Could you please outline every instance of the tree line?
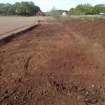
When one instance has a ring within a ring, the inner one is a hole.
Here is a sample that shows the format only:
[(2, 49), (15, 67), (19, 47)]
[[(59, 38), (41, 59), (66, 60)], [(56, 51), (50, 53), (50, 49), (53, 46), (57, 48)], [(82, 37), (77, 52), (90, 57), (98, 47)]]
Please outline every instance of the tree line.
[(70, 10), (70, 14), (73, 15), (93, 15), (101, 13), (105, 13), (105, 4), (100, 4), (93, 6), (89, 4), (79, 4), (81, 5), (77, 5), (75, 8), (71, 8)]
[(32, 2), (16, 2), (15, 4), (5, 3), (7, 4), (1, 3), (0, 4), (0, 15), (4, 15), (2, 16), (9, 15), (15, 15), (28, 16), (32, 16), (36, 14), (36, 13), (41, 9)]
[[(67, 11), (69, 15), (96, 15), (102, 13), (104, 13), (105, 15), (105, 4), (98, 4), (94, 6), (93, 6), (90, 4), (80, 4), (78, 5), (74, 8), (72, 8), (68, 11)], [(52, 8), (52, 10), (46, 13), (46, 15), (51, 16), (57, 16), (55, 17), (62, 15), (62, 13), (66, 11), (67, 10), (57, 10), (56, 8)]]

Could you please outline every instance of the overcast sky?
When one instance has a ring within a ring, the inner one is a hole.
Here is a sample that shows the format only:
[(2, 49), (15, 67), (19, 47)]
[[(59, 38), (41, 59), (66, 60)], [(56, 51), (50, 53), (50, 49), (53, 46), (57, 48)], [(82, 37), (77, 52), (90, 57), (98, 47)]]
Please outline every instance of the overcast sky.
[(105, 4), (105, 0), (0, 0), (0, 3), (12, 3), (24, 1), (32, 1), (36, 4), (34, 5), (38, 5), (41, 9), (43, 11), (48, 11), (52, 9), (54, 7), (57, 9), (61, 9), (68, 10), (73, 7), (74, 7), (79, 4), (89, 3), (93, 5), (98, 4)]

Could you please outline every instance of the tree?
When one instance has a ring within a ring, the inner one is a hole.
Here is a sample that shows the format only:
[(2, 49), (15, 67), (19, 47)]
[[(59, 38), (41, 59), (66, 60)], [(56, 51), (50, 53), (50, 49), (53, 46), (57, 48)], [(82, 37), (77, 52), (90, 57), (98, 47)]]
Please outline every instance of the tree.
[(31, 16), (35, 14), (36, 11), (37, 13), (40, 8), (37, 6), (35, 6), (33, 2), (20, 2), (22, 3), (18, 3), (14, 4), (16, 5), (16, 14), (19, 15), (27, 16)]
[(94, 9), (94, 13), (97, 14), (101, 13), (105, 13), (105, 5), (103, 4), (97, 4), (99, 5), (95, 5)]
[(4, 8), (5, 6), (5, 4), (1, 3), (0, 6), (0, 13), (1, 15), (5, 14)]
[(105, 5), (103, 4), (99, 4), (94, 6), (94, 7), (89, 4), (79, 4), (81, 5), (77, 5), (75, 8), (71, 8), (70, 11), (70, 13), (73, 15), (85, 15), (94, 14), (105, 13)]
[(70, 9), (70, 13), (76, 15), (82, 15), (93, 14), (93, 7), (89, 4), (79, 4), (81, 5), (77, 5), (76, 8), (72, 8)]
[(27, 16), (31, 16), (36, 14), (36, 12), (37, 12), (41, 9), (37, 6), (34, 6), (36, 5), (32, 2), (17, 2), (14, 4), (8, 4), (10, 3), (5, 4), (1, 3), (0, 6), (0, 15), (18, 15)]

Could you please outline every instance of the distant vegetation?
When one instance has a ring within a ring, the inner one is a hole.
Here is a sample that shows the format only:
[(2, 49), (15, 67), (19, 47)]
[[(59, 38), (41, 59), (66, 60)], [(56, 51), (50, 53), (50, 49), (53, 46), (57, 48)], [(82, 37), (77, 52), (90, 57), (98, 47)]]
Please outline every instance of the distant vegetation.
[[(81, 4), (77, 5), (75, 8), (71, 8), (68, 12), (69, 12), (69, 15), (93, 15), (103, 13), (105, 13), (105, 4), (98, 4), (94, 6), (93, 6), (90, 4)], [(62, 15), (63, 12), (67, 10), (58, 10), (55, 8), (52, 9), (52, 10), (46, 13), (46, 15), (57, 17), (61, 15)]]
[(89, 4), (79, 4), (81, 5), (77, 5), (75, 8), (71, 8), (70, 10), (70, 14), (73, 15), (92, 15), (101, 13), (105, 13), (105, 4), (100, 4), (93, 6)]
[(58, 10), (55, 8), (52, 9), (52, 10), (46, 13), (46, 15), (51, 16), (57, 16), (62, 15), (62, 13), (66, 10)]
[(32, 16), (36, 14), (40, 9), (38, 6), (34, 6), (36, 5), (32, 2), (18, 2), (14, 4), (8, 4), (10, 3), (4, 4), (5, 3), (0, 3), (0, 15), (4, 15), (2, 16), (7, 15), (15, 15), (28, 16)]
[(50, 11), (45, 13), (46, 16), (51, 16), (57, 19), (59, 19), (63, 12), (67, 11), (65, 10), (57, 10), (56, 8), (52, 8)]
[[(8, 15), (6, 16), (10, 15), (14, 15), (27, 16), (31, 16), (36, 15), (39, 10), (40, 12), (40, 7), (36, 6), (33, 2), (17, 2), (14, 4), (9, 4), (11, 3), (3, 4), (5, 3), (0, 3), (0, 15), (4, 15), (2, 16)], [(105, 4), (100, 4), (93, 6), (89, 4), (80, 4), (78, 5), (74, 8), (72, 8), (68, 11), (70, 15), (92, 15), (101, 13), (105, 13)], [(58, 17), (66, 10), (58, 10), (55, 8), (54, 8), (50, 11), (45, 13), (46, 16), (51, 16)]]

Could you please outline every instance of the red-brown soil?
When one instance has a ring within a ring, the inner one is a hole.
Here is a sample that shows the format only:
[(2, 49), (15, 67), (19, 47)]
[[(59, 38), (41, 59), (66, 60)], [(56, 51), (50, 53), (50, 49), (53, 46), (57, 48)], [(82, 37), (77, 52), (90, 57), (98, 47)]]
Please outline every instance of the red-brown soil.
[(13, 39), (9, 42), (5, 44), (0, 46), (0, 105), (105, 105), (105, 63), (105, 28), (104, 30), (105, 24), (105, 20), (88, 21), (72, 20), (71, 21), (61, 22), (62, 23), (44, 24), (40, 25), (34, 29), (26, 33), (25, 33), (18, 37)]

